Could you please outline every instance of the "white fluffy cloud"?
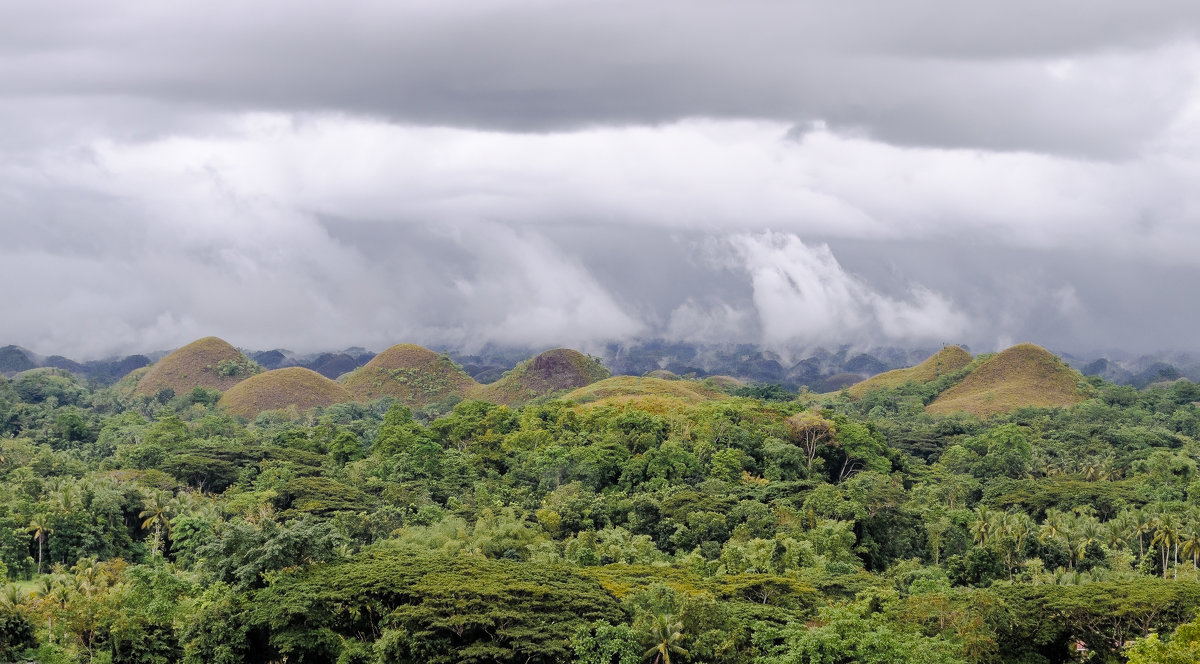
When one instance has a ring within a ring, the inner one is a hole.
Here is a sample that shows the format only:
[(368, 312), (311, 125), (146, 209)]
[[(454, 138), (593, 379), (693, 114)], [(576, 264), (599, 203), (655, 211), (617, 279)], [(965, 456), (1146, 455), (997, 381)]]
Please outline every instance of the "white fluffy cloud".
[(762, 328), (764, 340), (769, 343), (805, 345), (867, 340), (898, 342), (925, 342), (937, 340), (957, 340), (970, 330), (970, 319), (945, 297), (920, 286), (912, 286), (906, 299), (897, 299), (881, 294), (859, 279), (845, 271), (826, 245), (807, 245), (794, 235), (775, 233), (735, 235), (729, 242), (753, 283), (753, 299)]

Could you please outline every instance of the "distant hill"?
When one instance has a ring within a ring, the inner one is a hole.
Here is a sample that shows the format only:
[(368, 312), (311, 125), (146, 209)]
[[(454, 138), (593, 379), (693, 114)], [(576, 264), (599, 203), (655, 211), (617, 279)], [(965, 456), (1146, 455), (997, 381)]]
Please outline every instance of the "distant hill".
[(9, 375), (35, 368), (39, 366), (26, 350), (14, 345), (10, 345), (0, 348), (0, 373)]
[(929, 383), (946, 374), (967, 366), (972, 360), (970, 353), (958, 346), (947, 346), (916, 366), (894, 370), (879, 374), (855, 384), (848, 388), (850, 396), (857, 399), (874, 390), (885, 388), (895, 388), (909, 382)]
[(608, 404), (628, 402), (638, 402), (648, 398), (652, 400), (664, 400), (694, 404), (728, 397), (728, 395), (695, 381), (675, 380), (667, 380), (649, 377), (615, 376), (575, 390), (564, 395), (563, 399), (583, 404)]
[(1011, 412), (1022, 407), (1066, 407), (1083, 401), (1085, 397), (1079, 386), (1082, 376), (1053, 354), (1041, 347), (1031, 344), (1019, 344), (983, 361), (960, 382), (944, 392), (926, 408), (927, 412), (940, 414), (962, 412), (983, 416)]
[(480, 385), (448, 357), (414, 344), (400, 344), (391, 347), (376, 356), (369, 362), (341, 379), (342, 383), (358, 400), (370, 400), (390, 396), (407, 405), (421, 407), (454, 396), (463, 397), (479, 389)]
[(610, 371), (597, 361), (577, 351), (568, 349), (554, 349), (542, 353), (519, 364), (512, 370), (495, 382), (478, 388), (473, 396), (488, 401), (510, 405), (517, 405), (538, 397), (566, 390), (571, 390), (591, 384), (609, 377)]
[(335, 379), (342, 375), (352, 371), (365, 364), (347, 353), (324, 353), (303, 365), (329, 379)]
[(302, 412), (315, 407), (353, 401), (354, 397), (345, 387), (309, 369), (298, 367), (288, 367), (265, 372), (246, 379), (229, 388), (222, 396), (218, 405), (235, 414), (252, 419), (265, 410), (285, 409), (292, 405)]
[(197, 387), (201, 387), (225, 391), (242, 380), (261, 371), (260, 367), (227, 342), (216, 337), (207, 337), (193, 342), (169, 354), (158, 361), (140, 379), (134, 391), (136, 395), (154, 395), (168, 387), (177, 395), (182, 395)]

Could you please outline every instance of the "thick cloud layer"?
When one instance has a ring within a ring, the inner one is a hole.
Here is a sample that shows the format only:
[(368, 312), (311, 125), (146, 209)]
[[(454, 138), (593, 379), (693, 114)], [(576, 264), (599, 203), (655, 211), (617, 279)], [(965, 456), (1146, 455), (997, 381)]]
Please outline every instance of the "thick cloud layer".
[(1192, 348), (1200, 315), (1184, 302), (1200, 283), (1200, 210), (1193, 185), (1200, 176), (1200, 10), (1193, 2), (1020, 2), (986, 8), (956, 3), (558, 3), (501, 0), (473, 4), (368, 3), (349, 8), (313, 2), (184, 6), (52, 2), (0, 8), (0, 274), (9, 286), (0, 342), (83, 356), (170, 347), (205, 334), (219, 334), (242, 346), (305, 349), (397, 342), (583, 346), (636, 336), (800, 346), (816, 344), (965, 342), (984, 349), (1025, 338), (1061, 348)]

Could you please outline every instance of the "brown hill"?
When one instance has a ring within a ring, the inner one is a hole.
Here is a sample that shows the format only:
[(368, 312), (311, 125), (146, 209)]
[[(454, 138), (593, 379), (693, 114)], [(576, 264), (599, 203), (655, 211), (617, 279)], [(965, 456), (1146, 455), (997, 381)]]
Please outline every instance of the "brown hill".
[(1004, 351), (982, 362), (958, 384), (945, 391), (926, 408), (926, 412), (935, 413), (967, 412), (981, 416), (1010, 412), (1023, 407), (1067, 407), (1083, 401), (1086, 397), (1079, 385), (1082, 376), (1044, 348), (1031, 344), (1020, 344)]
[(387, 349), (366, 364), (340, 379), (345, 388), (357, 399), (370, 400), (390, 396), (409, 406), (420, 407), (439, 401), (451, 396), (468, 396), (480, 389), (480, 385), (449, 358), (415, 344), (400, 344)]
[(847, 389), (851, 397), (857, 399), (872, 391), (877, 389), (898, 387), (909, 382), (926, 383), (934, 381), (943, 375), (967, 366), (972, 360), (970, 353), (958, 346), (947, 346), (916, 366), (894, 370), (882, 373), (857, 383)]
[(341, 385), (309, 369), (300, 367), (288, 367), (262, 373), (242, 381), (224, 393), (218, 405), (238, 415), (252, 419), (263, 411), (287, 408), (292, 405), (302, 412), (315, 407), (353, 401), (353, 395)]
[(728, 397), (729, 396), (695, 381), (679, 380), (666, 380), (648, 377), (615, 376), (575, 390), (564, 395), (564, 399), (583, 404), (633, 403), (635, 405), (663, 402), (694, 404)]
[(205, 337), (176, 350), (158, 361), (139, 380), (134, 391), (135, 395), (156, 395), (161, 389), (170, 388), (177, 395), (183, 395), (197, 386), (224, 391), (248, 377), (261, 372), (261, 368), (231, 345), (216, 337)]
[(488, 401), (509, 405), (518, 405), (534, 398), (583, 387), (609, 377), (611, 373), (597, 361), (577, 351), (568, 349), (554, 349), (540, 354), (521, 363), (496, 382), (479, 387), (472, 396)]

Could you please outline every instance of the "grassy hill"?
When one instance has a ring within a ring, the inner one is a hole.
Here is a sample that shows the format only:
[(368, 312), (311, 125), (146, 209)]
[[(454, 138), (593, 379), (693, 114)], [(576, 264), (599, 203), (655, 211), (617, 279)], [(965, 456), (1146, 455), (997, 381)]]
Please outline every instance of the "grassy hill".
[(582, 404), (631, 404), (644, 409), (654, 411), (667, 404), (695, 404), (728, 397), (729, 396), (695, 381), (677, 380), (666, 380), (650, 377), (614, 376), (575, 390), (567, 394), (562, 398)]
[(848, 388), (850, 396), (857, 399), (874, 390), (886, 388), (895, 388), (909, 382), (925, 383), (932, 382), (943, 375), (967, 366), (972, 360), (970, 353), (958, 346), (947, 346), (916, 366), (894, 370), (882, 373), (857, 383)]
[(218, 404), (233, 413), (252, 419), (263, 411), (281, 409), (295, 406), (298, 411), (303, 412), (315, 407), (353, 401), (354, 397), (345, 387), (309, 369), (300, 367), (288, 367), (262, 373), (242, 381), (225, 392)]
[(445, 356), (414, 344), (400, 344), (388, 348), (366, 364), (340, 379), (345, 388), (358, 400), (370, 400), (390, 396), (409, 406), (420, 407), (454, 396), (465, 397), (480, 390), (479, 384), (458, 365)]
[(165, 388), (171, 388), (177, 396), (189, 392), (195, 387), (202, 387), (224, 391), (248, 377), (261, 372), (261, 367), (249, 359), (230, 344), (216, 337), (206, 337), (193, 342), (165, 356), (151, 367), (138, 382), (133, 394), (142, 395), (153, 395)]
[(982, 362), (958, 384), (945, 391), (926, 408), (927, 412), (942, 414), (956, 412), (965, 412), (981, 416), (1011, 412), (1022, 407), (1065, 407), (1078, 403), (1086, 398), (1079, 386), (1081, 375), (1056, 356), (1043, 348), (1032, 344), (1020, 344), (1004, 351)]
[(583, 387), (610, 377), (610, 372), (597, 361), (575, 350), (555, 349), (540, 354), (521, 363), (496, 382), (479, 387), (472, 396), (484, 400), (509, 405), (518, 405), (538, 397)]

